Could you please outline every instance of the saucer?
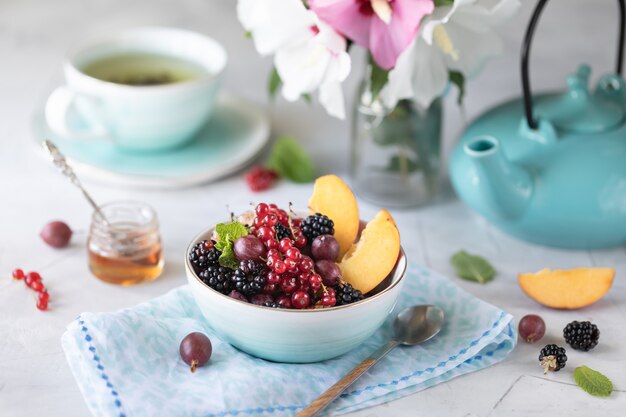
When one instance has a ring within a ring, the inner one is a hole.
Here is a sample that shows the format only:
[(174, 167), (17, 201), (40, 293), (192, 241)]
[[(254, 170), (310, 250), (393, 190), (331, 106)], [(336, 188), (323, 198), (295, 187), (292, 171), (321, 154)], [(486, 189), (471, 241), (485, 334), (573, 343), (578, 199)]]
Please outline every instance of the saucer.
[(262, 151), (269, 141), (270, 128), (269, 121), (260, 109), (245, 100), (223, 93), (218, 99), (211, 119), (189, 144), (171, 150), (155, 152), (142, 152), (123, 150), (109, 141), (75, 139), (58, 135), (50, 129), (45, 120), (43, 103), (36, 109), (33, 126), (35, 139), (38, 145), (45, 139), (50, 139), (55, 143), (81, 177), (123, 186), (168, 188), (181, 187), (210, 182), (242, 169)]

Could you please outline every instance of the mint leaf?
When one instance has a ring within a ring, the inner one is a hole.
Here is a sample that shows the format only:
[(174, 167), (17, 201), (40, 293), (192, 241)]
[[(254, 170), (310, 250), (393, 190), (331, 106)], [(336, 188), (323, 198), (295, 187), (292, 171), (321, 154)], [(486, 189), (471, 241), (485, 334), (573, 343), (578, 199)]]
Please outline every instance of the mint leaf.
[(388, 71), (378, 66), (371, 55), (369, 57), (369, 63), (371, 67), (370, 82), (370, 87), (371, 93), (374, 99), (376, 99), (381, 91), (384, 87), (388, 80), (389, 69)]
[(248, 234), (246, 227), (242, 224), (238, 222), (234, 222), (226, 224), (222, 223), (215, 226), (215, 231), (219, 237), (215, 245), (216, 248), (222, 252), (219, 258), (220, 265), (228, 268), (237, 269), (237, 259), (234, 253), (233, 244), (239, 238)]
[(278, 89), (282, 83), (282, 81), (275, 67), (273, 67), (268, 81), (268, 92), (271, 98), (274, 98), (278, 90)]
[(456, 71), (449, 71), (449, 80), (452, 84), (456, 85), (459, 91), (458, 93), (457, 102), (458, 105), (461, 105), (465, 94), (465, 79), (464, 75), (460, 72)]
[(605, 397), (611, 395), (613, 388), (613, 383), (604, 375), (586, 366), (580, 366), (575, 369), (574, 374), (574, 381), (585, 391), (594, 396)]
[(458, 276), (464, 279), (477, 282), (483, 284), (492, 280), (497, 272), (495, 270), (490, 263), (483, 258), (479, 256), (472, 255), (462, 250), (458, 252), (451, 257), (451, 262), (455, 269)]
[(454, 2), (454, 0), (434, 0), (435, 7), (450, 6), (452, 6)]
[(221, 266), (233, 269), (237, 269), (238, 265), (238, 262), (233, 249), (233, 243), (229, 242), (228, 246), (225, 246), (218, 260), (220, 265)]
[(234, 222), (226, 224), (221, 223), (216, 226), (215, 230), (218, 236), (218, 245), (224, 241), (229, 241), (233, 242), (243, 236), (246, 236), (248, 233), (246, 227), (242, 224), (238, 222)]
[(268, 160), (266, 166), (275, 171), (281, 176), (297, 183), (305, 183), (313, 181), (316, 177), (314, 165), (310, 158), (302, 148), (297, 141), (290, 137), (284, 136), (277, 139), (274, 144)]

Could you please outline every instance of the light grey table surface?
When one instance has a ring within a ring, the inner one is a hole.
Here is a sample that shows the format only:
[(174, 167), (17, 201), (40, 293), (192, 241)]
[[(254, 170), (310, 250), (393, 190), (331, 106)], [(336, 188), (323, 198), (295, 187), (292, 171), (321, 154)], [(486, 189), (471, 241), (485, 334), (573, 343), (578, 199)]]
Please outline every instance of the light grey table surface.
[[(265, 81), (272, 61), (260, 58), (236, 21), (234, 0), (100, 0), (0, 0), (0, 417), (28, 416), (73, 417), (90, 415), (66, 363), (59, 341), (66, 325), (82, 311), (110, 311), (138, 304), (185, 283), (182, 259), (187, 242), (202, 227), (224, 217), (227, 203), (234, 211), (246, 209), (251, 200), (305, 203), (312, 188), (284, 183), (261, 196), (249, 192), (239, 175), (201, 187), (170, 191), (121, 189), (92, 182), (86, 183), (100, 202), (130, 198), (144, 200), (156, 208), (160, 217), (167, 264), (164, 275), (153, 283), (124, 289), (102, 283), (89, 275), (83, 244), (91, 213), (80, 195), (37, 154), (31, 131), (32, 112), (60, 78), (60, 68), (66, 48), (88, 34), (150, 24), (184, 27), (212, 35), (226, 46), (230, 57), (224, 89), (259, 103), (272, 118), (273, 134), (294, 134), (312, 155), (321, 171), (346, 175), (349, 150), (349, 123), (330, 119), (318, 105), (289, 104), (280, 99), (272, 106), (265, 93)], [(353, 414), (362, 417), (389, 416), (619, 416), (626, 410), (626, 320), (625, 295), (626, 251), (622, 248), (600, 251), (563, 251), (531, 245), (510, 238), (479, 219), (450, 194), (437, 205), (409, 211), (391, 210), (402, 232), (403, 243), (410, 259), (453, 277), (449, 256), (460, 248), (479, 253), (491, 260), (499, 272), (495, 281), (484, 287), (453, 278), (462, 288), (520, 317), (530, 312), (542, 314), (550, 328), (544, 341), (557, 341), (564, 324), (575, 319), (593, 319), (603, 331), (600, 345), (591, 353), (570, 353), (570, 364), (586, 364), (611, 376), (617, 390), (608, 400), (588, 396), (572, 383), (573, 366), (544, 378), (537, 364), (538, 346), (519, 345), (505, 362), (407, 397)], [(554, 1), (548, 6), (537, 34), (532, 59), (533, 88), (562, 88), (565, 76), (586, 60), (600, 73), (613, 67), (617, 21), (615, 0)], [(614, 266), (618, 275), (610, 293), (593, 307), (578, 311), (555, 311), (541, 307), (524, 296), (516, 284), (516, 273), (548, 267), (571, 267), (594, 265)], [(470, 118), (499, 101), (519, 94), (518, 50), (533, 2), (524, 1), (523, 11), (501, 29), (507, 47), (504, 56), (491, 64), (478, 78), (469, 81), (465, 110)], [(54, 298), (50, 312), (36, 311), (32, 295), (8, 277), (15, 266), (41, 271)], [(57, 251), (46, 247), (37, 236), (42, 224), (57, 218), (64, 219), (80, 231), (69, 249)], [(451, 95), (446, 101), (445, 146), (448, 150), (462, 129), (463, 119)], [(355, 53), (355, 72), (346, 86), (346, 96), (352, 97), (362, 68), (363, 55)], [(363, 202), (364, 217), (372, 215), (376, 208)]]

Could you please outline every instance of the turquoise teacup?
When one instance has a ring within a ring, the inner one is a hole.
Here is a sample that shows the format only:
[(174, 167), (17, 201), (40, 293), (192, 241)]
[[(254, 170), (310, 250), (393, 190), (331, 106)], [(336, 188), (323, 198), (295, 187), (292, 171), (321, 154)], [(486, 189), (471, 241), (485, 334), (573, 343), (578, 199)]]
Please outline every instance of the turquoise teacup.
[(176, 147), (188, 142), (208, 120), (212, 112), (220, 83), (220, 75), (226, 65), (227, 57), (224, 48), (214, 40), (203, 35), (185, 30), (166, 28), (139, 28), (91, 41), (70, 52), (64, 64), (65, 85), (57, 88), (47, 100), (45, 113), (48, 126), (59, 135), (79, 139), (102, 139), (109, 140), (126, 149), (149, 151), (160, 150)]

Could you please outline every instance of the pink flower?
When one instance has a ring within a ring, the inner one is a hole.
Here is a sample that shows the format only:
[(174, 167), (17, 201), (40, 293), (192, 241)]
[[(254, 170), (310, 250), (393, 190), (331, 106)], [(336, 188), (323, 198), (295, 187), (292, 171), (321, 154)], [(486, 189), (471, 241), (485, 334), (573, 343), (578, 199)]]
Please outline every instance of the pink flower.
[(381, 68), (388, 69), (393, 68), (398, 57), (413, 41), (418, 31), (421, 19), (433, 12), (434, 8), (433, 0), (308, 0), (308, 6), (323, 20), (357, 44), (369, 49), (375, 61)]

